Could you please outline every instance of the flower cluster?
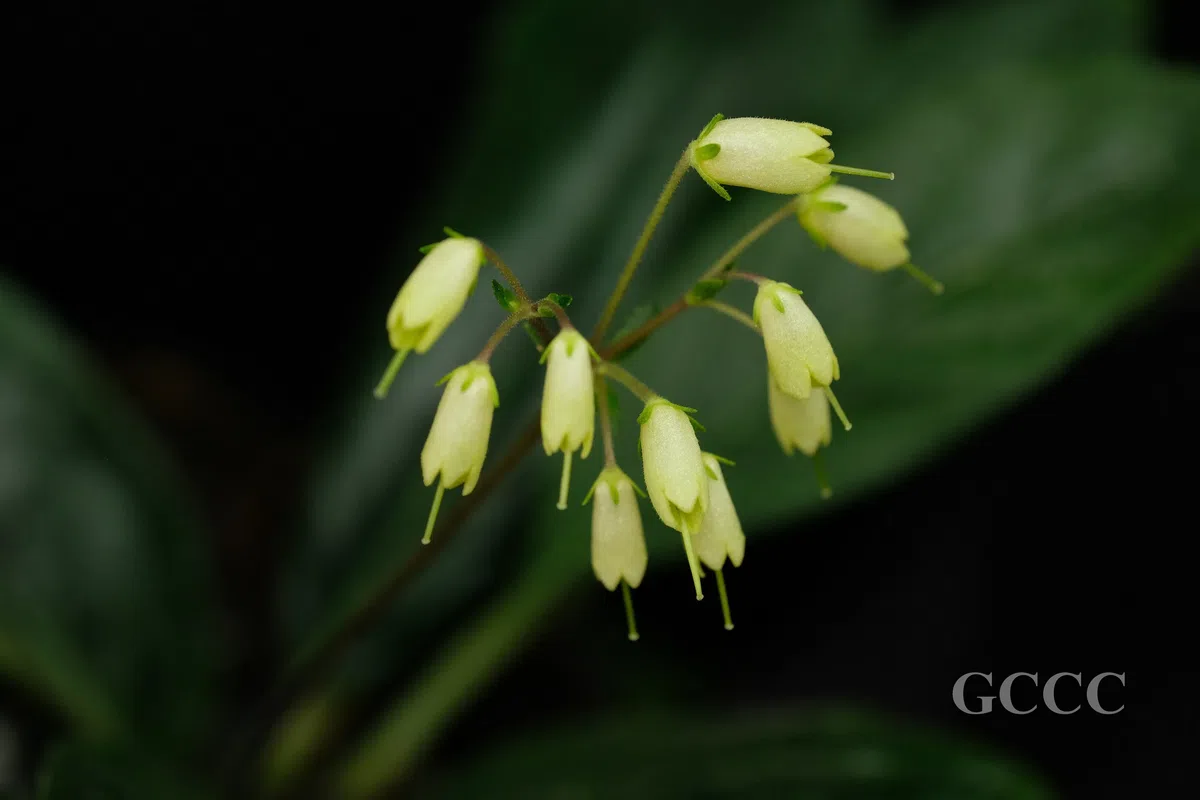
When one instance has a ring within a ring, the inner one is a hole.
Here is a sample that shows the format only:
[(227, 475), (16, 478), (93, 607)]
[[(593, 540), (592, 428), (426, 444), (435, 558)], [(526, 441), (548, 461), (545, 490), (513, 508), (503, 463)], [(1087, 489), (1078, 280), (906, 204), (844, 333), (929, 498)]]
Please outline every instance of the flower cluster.
[[(891, 179), (893, 174), (835, 164), (829, 129), (811, 123), (759, 118), (725, 119), (718, 114), (685, 149), (590, 340), (575, 329), (566, 310), (571, 297), (554, 293), (533, 301), (512, 271), (482, 242), (447, 229), (448, 238), (424, 249), (425, 255), (400, 290), (387, 317), (387, 331), (395, 354), (375, 393), (383, 398), (409, 352), (426, 353), (462, 310), (485, 262), (492, 261), (511, 288), (493, 280), (495, 295), (508, 314), (477, 357), (444, 377), (445, 387), (420, 459), (424, 483), (437, 486), (423, 541), (430, 542), (445, 489), (461, 486), (464, 496), (476, 489), (488, 449), (494, 409), (500, 397), (488, 363), (495, 348), (515, 327), (526, 326), (537, 341), (545, 371), (540, 414), (541, 441), (546, 455), (563, 454), (557, 508), (567, 509), (573, 456), (586, 460), (592, 449), (598, 408), (605, 462), (583, 502), (592, 504), (592, 566), (598, 580), (609, 590), (623, 589), (631, 640), (637, 638), (630, 593), (645, 577), (649, 557), (637, 495), (647, 499), (662, 523), (680, 535), (697, 599), (702, 599), (705, 569), (715, 574), (726, 629), (733, 628), (723, 573), (726, 564), (742, 565), (746, 539), (722, 468), (733, 463), (701, 449), (696, 410), (668, 401), (616, 362), (621, 355), (688, 307), (706, 307), (736, 319), (760, 334), (766, 355), (768, 415), (784, 454), (800, 451), (814, 460), (822, 496), (831, 494), (819, 453), (832, 442), (832, 413), (848, 432), (852, 428), (831, 387), (842, 371), (832, 344), (799, 290), (786, 282), (734, 270), (733, 261), (758, 236), (783, 219), (793, 216), (815, 241), (865, 269), (882, 272), (901, 267), (938, 293), (942, 286), (910, 263), (907, 228), (896, 209), (864, 191), (837, 183), (834, 173)], [(610, 342), (603, 337), (672, 193), (691, 169), (727, 201), (729, 185), (790, 196), (787, 203), (704, 272), (684, 297), (631, 334)], [(609, 381), (622, 385), (642, 402), (638, 439), (645, 493), (617, 463), (609, 414)], [(757, 285), (751, 315), (714, 298), (730, 281), (741, 279)]]

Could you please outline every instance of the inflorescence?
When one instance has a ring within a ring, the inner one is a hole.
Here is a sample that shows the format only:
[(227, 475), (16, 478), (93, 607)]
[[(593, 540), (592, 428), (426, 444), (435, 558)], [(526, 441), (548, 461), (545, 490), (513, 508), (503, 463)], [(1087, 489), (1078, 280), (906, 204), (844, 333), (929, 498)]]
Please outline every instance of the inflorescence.
[[(737, 320), (761, 335), (767, 359), (768, 407), (772, 427), (785, 454), (798, 450), (812, 459), (823, 498), (832, 494), (819, 453), (832, 442), (832, 412), (848, 432), (851, 426), (831, 387), (840, 376), (839, 361), (821, 325), (796, 287), (734, 269), (734, 260), (751, 244), (783, 219), (794, 217), (821, 247), (830, 247), (849, 262), (879, 273), (901, 267), (938, 295), (943, 286), (910, 262), (905, 225), (896, 209), (864, 191), (837, 183), (836, 173), (893, 180), (893, 174), (837, 165), (826, 138), (832, 131), (812, 123), (759, 118), (725, 119), (718, 114), (684, 150), (655, 206), (590, 340), (575, 329), (567, 312), (571, 297), (553, 293), (534, 301), (499, 255), (484, 243), (446, 228), (448, 238), (422, 249), (424, 257), (401, 288), (387, 316), (387, 332), (395, 354), (375, 392), (382, 400), (409, 352), (426, 353), (461, 312), (485, 263), (492, 262), (509, 286), (492, 281), (497, 300), (509, 313), (474, 359), (450, 372), (420, 458), (424, 484), (438, 484), (422, 541), (429, 544), (445, 490), (462, 486), (463, 496), (474, 490), (487, 455), (493, 412), (501, 399), (488, 363), (497, 346), (516, 327), (525, 326), (533, 333), (546, 370), (539, 421), (545, 455), (563, 454), (557, 509), (567, 509), (573, 456), (586, 459), (591, 452), (598, 409), (605, 464), (582, 502), (592, 502), (592, 564), (596, 576), (608, 590), (622, 589), (631, 641), (638, 638), (630, 591), (643, 580), (648, 559), (637, 495), (648, 500), (664, 525), (679, 532), (698, 601), (705, 567), (715, 575), (726, 629), (733, 628), (723, 573), (726, 562), (741, 566), (746, 541), (722, 468), (733, 462), (702, 450), (697, 434), (704, 431), (691, 409), (662, 397), (614, 360), (688, 307), (706, 307)], [(604, 335), (675, 189), (691, 169), (727, 201), (727, 185), (792, 196), (785, 205), (749, 232), (697, 280), (684, 297), (630, 334), (605, 344)], [(645, 492), (616, 464), (606, 382), (624, 385), (644, 405), (637, 422)], [(751, 315), (714, 298), (729, 281), (741, 279), (758, 285)]]

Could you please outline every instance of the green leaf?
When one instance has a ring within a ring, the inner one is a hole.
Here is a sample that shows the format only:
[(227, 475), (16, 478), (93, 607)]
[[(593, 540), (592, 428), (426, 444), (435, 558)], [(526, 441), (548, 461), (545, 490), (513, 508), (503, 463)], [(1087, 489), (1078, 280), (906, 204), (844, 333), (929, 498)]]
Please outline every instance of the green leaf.
[[(914, 463), (1028, 389), (1144, 297), (1194, 243), (1195, 194), (1175, 164), (1194, 161), (1186, 131), (1194, 124), (1194, 86), (1185, 79), (1130, 63), (1060, 75), (1061, 66), (1133, 51), (1141, 34), (1126, 2), (1074, 0), (984, 3), (896, 24), (866, 0), (788, 4), (757, 15), (697, 14), (695, 4), (518, 4), (497, 26), (467, 148), (428, 214), (459, 219), (494, 245), (528, 285), (563, 285), (577, 296), (573, 319), (594, 320), (675, 158), (715, 108), (828, 123), (847, 163), (897, 170), (896, 183), (845, 178), (897, 205), (909, 223), (916, 262), (949, 284), (946, 296), (933, 298), (903, 274), (874, 275), (814, 251), (788, 222), (740, 258), (748, 267), (801, 285), (837, 347), (844, 376), (837, 392), (856, 422), (853, 434), (838, 433), (829, 456), (841, 499)], [(350, 685), (417, 677), (421, 683), (389, 710), (370, 746), (383, 763), (407, 764), (514, 649), (545, 608), (527, 597), (556, 598), (588, 569), (586, 512), (553, 510), (556, 463), (528, 459), (397, 601), (346, 672)], [(415, 552), (429, 498), (418, 476), (418, 453), (438, 397), (426, 388), (444, 370), (475, 355), (491, 328), (485, 311), (470, 305), (430, 354), (405, 367), (411, 387), (393, 402), (372, 407), (361, 386), (319, 474), (286, 583), (287, 628), (311, 649)], [(705, 315), (687, 312), (632, 356), (656, 391), (705, 409), (704, 447), (738, 459), (729, 483), (749, 526), (815, 505), (807, 464), (779, 454), (766, 420), (762, 352)], [(702, 269), (782, 200), (738, 189), (732, 204), (718, 203), (690, 176), (672, 206), (626, 299), (627, 307), (672, 302), (691, 286)], [(490, 463), (518, 436), (536, 405), (541, 380), (525, 355), (507, 347), (492, 362), (504, 402), (497, 412)], [(461, 634), (477, 651), (445, 644), (444, 624), (504, 585), (495, 607), (516, 616), (486, 616)], [(646, 519), (652, 549), (678, 559), (677, 540)], [(439, 659), (454, 681), (419, 667), (424, 650), (440, 646)], [(621, 463), (636, 478), (634, 430), (619, 441)], [(409, 733), (387, 745), (392, 721), (407, 716)], [(453, 660), (465, 652), (482, 653), (475, 668)], [(508, 192), (479, 192), (479, 174)], [(554, 97), (554, 103), (529, 104), (528, 97)], [(1150, 214), (1160, 196), (1168, 212)]]
[(571, 305), (573, 298), (571, 295), (552, 292), (547, 295), (548, 299), (565, 309)]
[(718, 279), (708, 279), (696, 283), (688, 293), (686, 298), (689, 305), (695, 305), (712, 299), (728, 285), (729, 281)]
[(210, 796), (196, 786), (194, 779), (176, 773), (169, 768), (146, 758), (145, 754), (112, 747), (98, 747), (74, 741), (57, 745), (45, 760), (38, 775), (37, 800), (147, 800), (202, 800)]
[[(837, 393), (856, 423), (853, 433), (837, 433), (826, 455), (838, 502), (915, 464), (1064, 367), (1074, 353), (1154, 292), (1200, 243), (1200, 185), (1177, 168), (1200, 158), (1200, 143), (1192, 133), (1200, 123), (1200, 85), (1194, 77), (1130, 64), (1100, 64), (1067, 72), (1017, 69), (983, 75), (890, 117), (888, 123), (847, 139), (843, 149), (895, 167), (903, 179), (878, 192), (905, 213), (913, 249), (947, 284), (946, 295), (935, 297), (902, 273), (876, 275), (809, 248), (794, 233), (774, 232), (750, 251), (755, 263), (786, 279), (794, 269), (842, 361)], [(772, 520), (814, 509), (821, 501), (810, 483), (806, 459), (788, 460), (778, 449), (767, 422), (764, 356), (743, 339), (693, 316), (657, 337), (633, 359), (633, 369), (653, 379), (655, 390), (703, 408), (709, 431), (701, 444), (740, 463), (727, 479), (748, 533)], [(733, 219), (708, 223), (654, 277), (663, 295), (687, 272), (719, 253), (745, 229)], [(577, 543), (559, 548), (562, 568), (587, 576), (587, 517), (550, 513), (538, 516), (543, 537)], [(651, 556), (681, 561), (675, 537), (647, 530)], [(939, 154), (939, 170), (928, 170), (911, 145), (918, 140)], [(741, 201), (763, 217), (778, 204), (775, 199), (747, 196)], [(679, 355), (681, 347), (705, 354), (703, 365)], [(621, 463), (638, 463), (627, 441)], [(570, 583), (548, 568), (540, 571), (565, 587)], [(410, 706), (399, 703), (392, 713), (406, 714)]]
[(520, 306), (520, 302), (515, 293), (501, 283), (493, 278), (491, 283), (494, 297), (501, 308), (511, 313), (516, 311)]
[(15, 681), (57, 712), (83, 741), (110, 742), (140, 734), (153, 749), (183, 749), (203, 734), (213, 712), (212, 685), (220, 650), (215, 628), (212, 577), (194, 509), (177, 485), (157, 443), (48, 316), (0, 277), (0, 682)]
[(936, 797), (963, 800), (1048, 800), (1054, 796), (1043, 780), (998, 752), (964, 742), (960, 737), (862, 713), (838, 711), (780, 712), (717, 719), (632, 713), (585, 729), (565, 729), (511, 742), (445, 776), (431, 796), (448, 798), (469, 797), (540, 799), (586, 796), (590, 800), (670, 800), (674, 798), (821, 798), (825, 800), (929, 800)]

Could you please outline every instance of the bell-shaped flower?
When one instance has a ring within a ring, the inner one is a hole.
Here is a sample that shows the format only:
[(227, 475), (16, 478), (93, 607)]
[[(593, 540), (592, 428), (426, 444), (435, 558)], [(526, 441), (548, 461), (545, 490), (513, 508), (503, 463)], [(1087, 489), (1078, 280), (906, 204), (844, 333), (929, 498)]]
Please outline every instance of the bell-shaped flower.
[(591, 540), (592, 566), (598, 580), (610, 591), (615, 590), (623, 580), (629, 587), (636, 588), (643, 579), (648, 563), (647, 549), (636, 494), (637, 488), (625, 473), (616, 466), (607, 466), (600, 474), (585, 500), (592, 499), (592, 535)]
[(570, 477), (572, 453), (582, 448), (581, 458), (586, 458), (590, 452), (594, 433), (595, 401), (591, 352), (585, 338), (575, 328), (564, 328), (549, 344), (542, 355), (547, 367), (541, 410), (541, 435), (546, 455), (561, 451), (564, 456), (558, 509), (565, 510)]
[(720, 460), (712, 454), (704, 453), (702, 457), (705, 465), (709, 490), (709, 506), (701, 525), (693, 540), (698, 559), (713, 571), (721, 570), (727, 558), (736, 567), (741, 565), (745, 549), (745, 538), (742, 527), (723, 476)]
[(722, 185), (739, 186), (779, 194), (798, 194), (813, 191), (827, 181), (833, 171), (891, 179), (893, 174), (831, 165), (834, 154), (825, 138), (831, 130), (811, 123), (763, 118), (743, 118), (725, 119), (717, 117), (692, 144), (691, 164), (718, 194), (730, 199)]
[(647, 491), (653, 506), (665, 525), (681, 532), (695, 584), (697, 599), (702, 599), (699, 577), (699, 568), (692, 545), (693, 538), (699, 529), (708, 507), (708, 479), (692, 420), (687, 414), (695, 410), (676, 405), (656, 395), (648, 400), (638, 420), (640, 424), (640, 445)]
[(898, 211), (877, 197), (857, 189), (832, 182), (798, 200), (797, 215), (800, 223), (821, 246), (828, 246), (851, 263), (879, 272), (901, 267), (935, 294), (941, 294), (944, 289), (942, 284), (912, 264), (907, 244), (908, 231)]
[(479, 270), (485, 261), (483, 244), (476, 239), (458, 236), (452, 236), (432, 246), (400, 289), (388, 313), (386, 324), (390, 342), (396, 353), (375, 393), (377, 397), (383, 397), (408, 353), (415, 350), (419, 354), (426, 353), (461, 311), (477, 279)]
[(899, 213), (894, 208), (873, 195), (850, 186), (830, 184), (802, 198), (797, 213), (800, 222), (816, 240), (826, 243), (846, 260), (871, 270), (884, 271), (898, 267), (908, 262), (911, 255), (905, 243), (908, 237), (908, 231)]
[[(797, 449), (811, 458), (822, 498), (829, 498), (833, 494), (819, 449), (829, 445), (832, 437), (830, 406), (832, 401), (837, 404), (831, 393), (813, 391), (807, 398), (799, 399), (786, 394), (779, 389), (772, 377), (768, 374), (768, 396), (769, 416), (776, 436), (785, 454), (790, 456)], [(844, 416), (838, 407), (838, 412), (844, 421)]]
[(722, 569), (727, 559), (735, 567), (741, 566), (745, 550), (745, 536), (722, 472), (721, 458), (705, 452), (702, 457), (705, 465), (709, 486), (709, 508), (693, 541), (695, 551), (698, 559), (716, 574), (726, 629), (733, 629)]
[(494, 408), (499, 405), (498, 391), (488, 364), (478, 361), (473, 361), (457, 368), (443, 379), (446, 385), (421, 454), (422, 475), (426, 487), (438, 480), (434, 502), (427, 524), (423, 543), (429, 542), (444, 491), (463, 484), (463, 496), (472, 492), (480, 475), (487, 451)]
[(760, 285), (753, 305), (753, 317), (762, 332), (770, 372), (780, 389), (787, 394), (801, 399), (809, 397), (812, 387), (826, 387), (839, 377), (838, 361), (822, 327), (797, 290), (784, 282), (764, 281)]
[(832, 433), (830, 407), (827, 396), (822, 392), (812, 392), (807, 398), (801, 399), (790, 396), (779, 389), (772, 377), (768, 376), (768, 395), (769, 417), (776, 436), (785, 454), (790, 455), (797, 450), (810, 457), (815, 457), (819, 449), (830, 444)]

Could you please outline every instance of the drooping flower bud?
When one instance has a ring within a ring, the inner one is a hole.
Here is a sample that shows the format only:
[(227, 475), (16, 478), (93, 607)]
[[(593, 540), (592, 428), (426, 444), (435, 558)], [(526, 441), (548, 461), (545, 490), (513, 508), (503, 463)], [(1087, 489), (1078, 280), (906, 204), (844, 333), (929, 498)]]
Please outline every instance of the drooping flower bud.
[(429, 542), (444, 490), (463, 485), (463, 496), (472, 492), (480, 475), (487, 451), (494, 408), (499, 405), (498, 391), (488, 365), (479, 361), (472, 361), (455, 369), (442, 380), (446, 385), (421, 454), (421, 464), (424, 483), (428, 486), (438, 479), (434, 503), (428, 521), (423, 542)]
[(648, 400), (640, 416), (640, 443), (647, 492), (658, 515), (667, 526), (681, 532), (695, 584), (697, 599), (702, 599), (699, 577), (699, 568), (692, 544), (693, 537), (699, 529), (708, 507), (708, 481), (699, 445), (689, 413), (695, 411), (671, 403), (663, 398), (655, 396)]
[(463, 308), (485, 259), (483, 244), (474, 238), (452, 236), (432, 246), (400, 289), (388, 313), (386, 324), (390, 342), (397, 353), (375, 392), (378, 397), (383, 396), (407, 354), (414, 350), (419, 354), (427, 352)]
[(934, 293), (941, 294), (944, 289), (942, 284), (912, 264), (907, 246), (908, 231), (898, 211), (875, 196), (852, 187), (831, 183), (800, 199), (797, 210), (798, 221), (820, 245), (831, 247), (845, 259), (865, 268), (881, 272), (901, 267)]
[(582, 448), (581, 458), (588, 458), (593, 441), (595, 410), (591, 354), (587, 341), (575, 328), (564, 328), (550, 343), (542, 355), (547, 367), (541, 411), (541, 426), (542, 442), (547, 456), (560, 451), (564, 454), (563, 468), (558, 509), (565, 510), (570, 476), (572, 453)]
[(745, 550), (745, 536), (721, 469), (721, 458), (705, 452), (702, 457), (705, 465), (709, 489), (709, 508), (694, 539), (694, 547), (698, 559), (716, 574), (726, 629), (733, 629), (722, 569), (727, 559), (735, 568), (741, 565)]
[(871, 270), (886, 271), (907, 263), (911, 257), (905, 243), (908, 237), (907, 228), (896, 209), (871, 194), (849, 186), (833, 184), (821, 188), (804, 197), (800, 202), (797, 213), (800, 222), (816, 240), (825, 242), (846, 260)]
[(692, 146), (692, 165), (713, 189), (729, 200), (729, 195), (720, 185), (738, 186), (780, 194), (798, 194), (813, 191), (828, 179), (832, 172), (844, 172), (891, 179), (893, 174), (831, 165), (834, 154), (825, 138), (831, 130), (811, 123), (763, 118), (745, 118), (723, 119), (719, 117), (701, 133)]

